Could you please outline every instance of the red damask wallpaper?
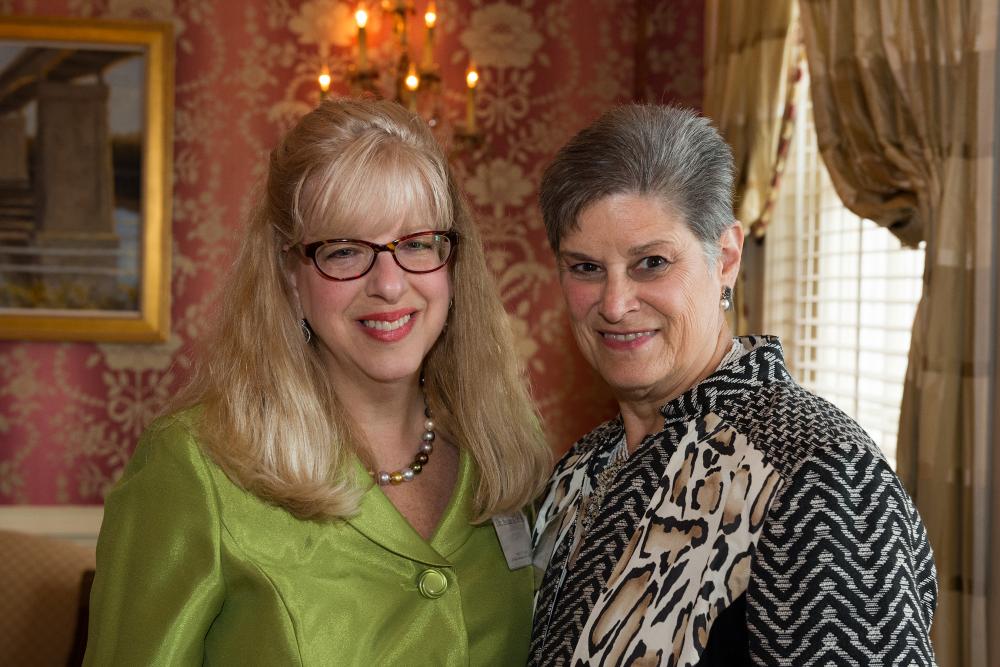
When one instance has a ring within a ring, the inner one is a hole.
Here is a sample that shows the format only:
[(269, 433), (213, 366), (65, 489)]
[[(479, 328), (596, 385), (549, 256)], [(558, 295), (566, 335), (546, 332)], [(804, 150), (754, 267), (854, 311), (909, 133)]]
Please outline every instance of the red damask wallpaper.
[[(171, 20), (176, 35), (176, 73), (173, 224), (172, 336), (164, 345), (0, 342), (0, 504), (97, 504), (120, 473), (141, 432), (183, 380), (193, 362), (188, 345), (198, 339), (211, 312), (214, 294), (236, 241), (251, 189), (263, 173), (264, 155), (284, 129), (319, 99), (314, 77), (325, 61), (331, 67), (334, 94), (346, 94), (345, 73), (353, 55), (353, 3), (339, 0), (0, 0), (0, 14)], [(481, 224), (490, 258), (554, 448), (560, 451), (614, 410), (608, 395), (578, 355), (570, 334), (536, 202), (536, 187), (546, 161), (568, 137), (612, 104), (639, 98), (701, 106), (704, 3), (699, 0), (508, 0), (438, 0), (437, 57), (443, 68), (445, 121), (462, 121), (465, 112), (464, 71), (470, 56), (478, 64), (481, 77), (475, 114), (486, 139), (479, 149), (457, 155), (454, 162)], [(373, 12), (370, 43), (373, 59), (388, 58), (392, 40)], [(637, 25), (646, 25), (645, 48), (637, 48)]]

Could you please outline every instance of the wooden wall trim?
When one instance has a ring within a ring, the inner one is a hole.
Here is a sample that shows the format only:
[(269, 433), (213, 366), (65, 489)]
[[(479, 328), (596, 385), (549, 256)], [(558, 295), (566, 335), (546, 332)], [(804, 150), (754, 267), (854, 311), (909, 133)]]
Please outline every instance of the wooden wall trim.
[(90, 547), (95, 546), (103, 518), (103, 506), (68, 505), (56, 506), (13, 505), (0, 507), (0, 530), (14, 531), (72, 541)]

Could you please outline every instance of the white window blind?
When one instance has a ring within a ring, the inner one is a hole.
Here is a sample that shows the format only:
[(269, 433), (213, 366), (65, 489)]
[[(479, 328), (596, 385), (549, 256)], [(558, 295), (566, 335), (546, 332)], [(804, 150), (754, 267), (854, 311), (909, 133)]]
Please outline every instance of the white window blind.
[(806, 76), (797, 93), (795, 130), (772, 222), (768, 229), (765, 253), (765, 329), (781, 336), (790, 371), (802, 385), (838, 406), (861, 424), (894, 465), (900, 405), (914, 314), (922, 290), (923, 250), (905, 249), (889, 231), (846, 210), (837, 196), (818, 151)]

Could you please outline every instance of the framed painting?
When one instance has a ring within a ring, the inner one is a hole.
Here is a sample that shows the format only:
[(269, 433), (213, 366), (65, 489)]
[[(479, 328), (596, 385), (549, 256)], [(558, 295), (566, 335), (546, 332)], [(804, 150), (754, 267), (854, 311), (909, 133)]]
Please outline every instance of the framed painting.
[(0, 318), (0, 339), (150, 342), (167, 340), (169, 333), (172, 170), (173, 30), (169, 23), (100, 20), (0, 17)]

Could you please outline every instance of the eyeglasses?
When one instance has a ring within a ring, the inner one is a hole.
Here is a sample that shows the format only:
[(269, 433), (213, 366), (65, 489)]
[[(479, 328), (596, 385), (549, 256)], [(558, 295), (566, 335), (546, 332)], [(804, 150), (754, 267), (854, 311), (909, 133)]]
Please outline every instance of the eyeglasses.
[(379, 252), (389, 252), (398, 266), (407, 272), (421, 274), (436, 271), (448, 263), (458, 243), (458, 234), (453, 231), (420, 231), (382, 245), (362, 240), (346, 239), (324, 240), (296, 246), (303, 257), (312, 260), (317, 270), (326, 278), (337, 281), (354, 280), (367, 274), (375, 264)]

